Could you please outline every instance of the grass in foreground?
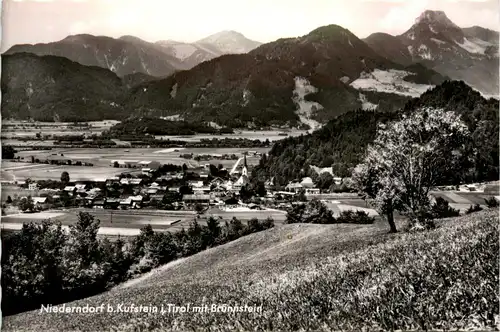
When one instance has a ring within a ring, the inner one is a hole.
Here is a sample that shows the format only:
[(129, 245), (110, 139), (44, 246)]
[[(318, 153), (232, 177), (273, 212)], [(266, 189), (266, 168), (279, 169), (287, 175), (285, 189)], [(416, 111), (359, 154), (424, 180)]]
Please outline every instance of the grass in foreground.
[(193, 330), (232, 331), (237, 330), (318, 330), (441, 329), (469, 329), (492, 330), (498, 321), (499, 301), (498, 296), (498, 212), (491, 210), (456, 218), (439, 221), (437, 230), (420, 233), (385, 234), (377, 225), (288, 225), (248, 236), (220, 247), (214, 248), (158, 270), (147, 277), (121, 286), (105, 294), (74, 302), (70, 305), (131, 304), (140, 305), (183, 304), (263, 304), (263, 314), (245, 313), (199, 313), (155, 314), (135, 313), (69, 314), (39, 314), (37, 310), (4, 319), (4, 330), (82, 331)]

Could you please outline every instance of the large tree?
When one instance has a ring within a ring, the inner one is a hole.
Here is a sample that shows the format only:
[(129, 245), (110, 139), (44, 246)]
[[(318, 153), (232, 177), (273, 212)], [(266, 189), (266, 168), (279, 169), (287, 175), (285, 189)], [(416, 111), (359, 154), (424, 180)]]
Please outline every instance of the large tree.
[(65, 171), (61, 173), (61, 182), (65, 184), (69, 183), (70, 181), (70, 177), (68, 172), (66, 171)]
[(369, 145), (363, 162), (356, 167), (353, 173), (353, 184), (365, 198), (370, 200), (373, 204), (382, 214), (386, 215), (392, 232), (397, 231), (393, 218), (393, 211), (397, 210), (409, 217), (412, 222), (428, 224), (429, 210), (430, 206), (429, 191), (434, 187), (449, 179), (449, 175), (469, 166), (473, 151), (468, 151), (470, 135), (467, 127), (456, 113), (439, 109), (423, 108), (412, 113), (403, 115), (402, 119), (385, 125), (381, 124), (378, 129), (376, 138), (373, 143)]
[(2, 145), (2, 159), (12, 159), (15, 157), (15, 153), (17, 152), (14, 148), (10, 146)]

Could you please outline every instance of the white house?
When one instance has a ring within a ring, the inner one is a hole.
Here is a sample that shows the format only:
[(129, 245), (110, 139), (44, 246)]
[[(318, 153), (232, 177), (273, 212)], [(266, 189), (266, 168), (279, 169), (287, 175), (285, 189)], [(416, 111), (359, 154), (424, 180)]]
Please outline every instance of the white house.
[(300, 184), (301, 184), (303, 188), (314, 188), (315, 185), (314, 184), (312, 178), (308, 177), (304, 177), (301, 182)]
[(36, 182), (32, 182), (28, 184), (28, 189), (31, 190), (38, 190), (39, 188), (38, 184)]
[(161, 164), (159, 162), (155, 161), (150, 161), (146, 160), (144, 161), (140, 161), (136, 164), (138, 164), (138, 167), (140, 167), (144, 170), (145, 169), (149, 169), (152, 171), (159, 169), (161, 166)]
[(189, 181), (189, 185), (193, 187), (194, 188), (199, 188), (203, 187), (203, 181)]
[(119, 168), (137, 168), (138, 166), (138, 161), (134, 160), (111, 160), (110, 166), (115, 167), (113, 166), (118, 165)]
[(287, 191), (296, 193), (303, 189), (303, 188), (302, 184), (298, 183), (290, 182), (286, 187), (286, 189)]

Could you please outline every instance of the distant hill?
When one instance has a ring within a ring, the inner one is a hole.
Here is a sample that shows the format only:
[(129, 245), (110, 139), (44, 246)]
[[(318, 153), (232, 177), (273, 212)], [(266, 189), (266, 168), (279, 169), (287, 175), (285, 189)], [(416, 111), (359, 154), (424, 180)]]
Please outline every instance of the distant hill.
[[(293, 180), (297, 180), (307, 176), (315, 177), (318, 175), (309, 166), (332, 167), (334, 174), (344, 177), (350, 176), (352, 168), (356, 166), (360, 161), (368, 144), (372, 142), (376, 134), (378, 122), (395, 120), (400, 116), (401, 112), (394, 113), (370, 112), (358, 110), (344, 114), (331, 121), (319, 130), (305, 136), (297, 137), (290, 137), (275, 143), (266, 160), (254, 169), (253, 174), (256, 180), (265, 181), (273, 176), (278, 184), (284, 185)], [(457, 112), (468, 126), (472, 133), (477, 154), (475, 174), (457, 174), (458, 178), (467, 179), (471, 181), (497, 180), (499, 175), (499, 147), (498, 142), (499, 122), (499, 101), (495, 99), (486, 99), (463, 82), (457, 81), (448, 81), (407, 102), (403, 111), (410, 112), (420, 107), (434, 107)]]
[(1, 79), (2, 99), (2, 115), (4, 119), (12, 117), (20, 119), (27, 119), (31, 118), (40, 121), (87, 121), (107, 119), (114, 119), (121, 120), (124, 115), (123, 99), (125, 91), (122, 80), (110, 71), (99, 67), (85, 66), (62, 57), (50, 56), (38, 56), (26, 53), (18, 53), (18, 54), (2, 56), (2, 75)]
[(194, 44), (199, 45), (206, 45), (214, 47), (224, 54), (240, 54), (247, 53), (251, 51), (261, 45), (262, 43), (246, 38), (244, 35), (236, 31), (230, 30), (226, 30), (209, 36), (199, 40)]
[(190, 118), (215, 122), (232, 127), (253, 125), (257, 126), (274, 125), (299, 126), (303, 124), (315, 126), (346, 112), (363, 107), (367, 109), (378, 107), (378, 100), (385, 99), (382, 107), (392, 110), (402, 106), (410, 97), (419, 95), (433, 85), (443, 82), (445, 78), (437, 73), (422, 66), (407, 67), (395, 63), (379, 55), (366, 44), (349, 31), (339, 26), (333, 25), (319, 28), (302, 37), (285, 39), (262, 45), (247, 54), (227, 55), (202, 63), (190, 70), (178, 72), (163, 80), (143, 84), (133, 90), (130, 102), (131, 107), (147, 113), (164, 115), (185, 114)]
[(494, 31), (477, 26), (462, 29), (450, 20), (444, 12), (427, 10), (420, 15), (406, 32), (398, 36), (381, 33), (372, 34), (365, 40), (373, 50), (390, 60), (406, 65), (412, 62), (419, 62), (436, 71), (455, 80), (462, 80), (479, 91), (486, 95), (498, 95), (499, 85), (498, 31)]
[(96, 36), (85, 34), (69, 36), (62, 40), (55, 42), (43, 44), (28, 45), (16, 45), (9, 49), (5, 54), (11, 54), (23, 52), (32, 53), (38, 55), (51, 55), (65, 57), (71, 60), (87, 66), (97, 66), (108, 69), (120, 76), (137, 73), (141, 73), (152, 76), (166, 76), (171, 74), (176, 70), (185, 68), (180, 60), (164, 51), (161, 47), (153, 43), (149, 43), (133, 36), (124, 36), (118, 39), (102, 36)]
[(241, 33), (234, 31), (223, 31), (209, 36), (193, 43), (180, 42), (168, 40), (155, 42), (164, 48), (165, 52), (181, 60), (185, 68), (189, 69), (201, 63), (226, 54), (241, 54), (249, 52), (262, 44), (262, 43), (251, 40), (247, 38)]

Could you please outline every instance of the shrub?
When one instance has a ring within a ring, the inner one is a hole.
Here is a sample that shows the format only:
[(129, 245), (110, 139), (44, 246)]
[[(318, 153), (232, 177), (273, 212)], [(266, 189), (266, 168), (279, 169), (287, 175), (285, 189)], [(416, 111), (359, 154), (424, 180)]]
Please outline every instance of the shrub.
[(374, 217), (370, 217), (369, 214), (364, 211), (355, 211), (350, 210), (346, 211), (342, 211), (339, 217), (336, 218), (336, 222), (339, 223), (344, 223), (365, 224), (371, 224), (373, 223), (375, 219)]
[(489, 209), (490, 208), (495, 208), (499, 206), (499, 204), (497, 200), (496, 201), (495, 197), (492, 197), (488, 199), (485, 199), (485, 202)]
[(476, 212), (482, 211), (484, 209), (478, 204), (474, 204), (476, 205), (471, 205), (466, 211), (466, 212), (464, 213), (469, 214)]
[(444, 199), (440, 197), (437, 197), (435, 202), (431, 207), (431, 211), (430, 213), (432, 218), (436, 218), (436, 219), (452, 217), (459, 216), (460, 212), (458, 210), (454, 209), (449, 206), (449, 202)]

